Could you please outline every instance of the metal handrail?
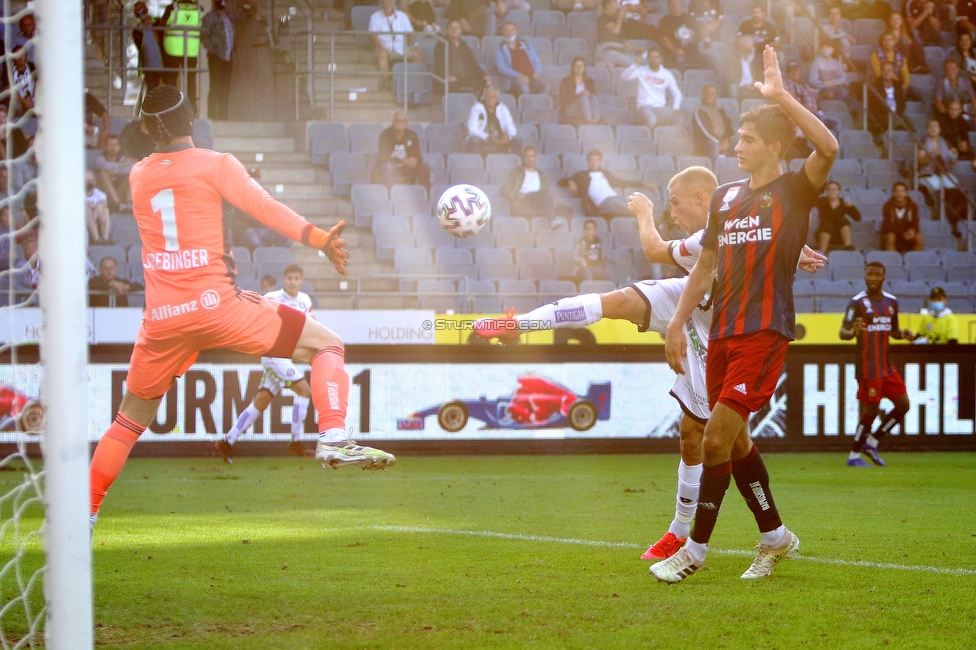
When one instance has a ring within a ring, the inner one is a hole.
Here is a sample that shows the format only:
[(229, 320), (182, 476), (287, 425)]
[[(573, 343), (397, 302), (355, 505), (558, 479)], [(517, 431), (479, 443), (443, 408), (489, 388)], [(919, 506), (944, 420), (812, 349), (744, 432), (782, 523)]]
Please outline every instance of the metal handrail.
[(345, 72), (339, 71), (336, 59), (336, 38), (344, 36), (366, 36), (373, 37), (378, 33), (367, 30), (336, 30), (329, 33), (330, 43), (330, 59), (325, 72), (316, 69), (314, 58), (310, 58), (310, 66), (307, 72), (310, 80), (318, 76), (328, 75), (330, 85), (329, 116), (331, 120), (335, 111), (335, 76), (376, 77), (389, 77), (394, 80), (397, 75), (402, 75), (404, 79), (404, 90), (403, 111), (407, 113), (409, 106), (409, 81), (411, 77), (429, 77), (434, 81), (444, 83), (444, 94), (449, 93), (450, 86), (449, 75), (449, 63), (450, 51), (446, 46), (448, 42), (446, 38), (439, 34), (413, 32), (382, 32), (382, 34), (394, 37), (401, 36), (406, 40), (407, 36), (429, 38), (445, 44), (445, 65), (444, 76), (440, 76), (434, 71), (411, 71), (409, 65), (405, 65), (402, 72), (386, 71), (353, 71)]

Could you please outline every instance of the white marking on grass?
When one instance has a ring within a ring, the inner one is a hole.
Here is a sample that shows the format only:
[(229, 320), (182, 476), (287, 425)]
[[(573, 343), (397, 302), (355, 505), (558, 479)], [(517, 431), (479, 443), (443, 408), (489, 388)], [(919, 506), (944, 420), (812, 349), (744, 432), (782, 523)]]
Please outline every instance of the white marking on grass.
[[(525, 541), (555, 543), (599, 547), (644, 549), (647, 545), (624, 542), (615, 542), (505, 533), (489, 531), (476, 531), (398, 526), (371, 526), (372, 530), (429, 534), (455, 535)], [(840, 566), (922, 572), (953, 575), (976, 575), (976, 570), (963, 568), (948, 568), (890, 563), (858, 561), (797, 555), (793, 559), (803, 561)], [(724, 549), (710, 549), (710, 552), (724, 555), (752, 557), (755, 553), (751, 551)]]

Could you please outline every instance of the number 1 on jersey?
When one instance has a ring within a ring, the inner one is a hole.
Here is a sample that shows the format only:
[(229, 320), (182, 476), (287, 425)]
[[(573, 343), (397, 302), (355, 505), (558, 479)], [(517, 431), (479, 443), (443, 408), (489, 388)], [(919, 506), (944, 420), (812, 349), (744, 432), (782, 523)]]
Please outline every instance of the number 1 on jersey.
[(175, 201), (174, 194), (172, 189), (164, 189), (159, 192), (151, 199), (150, 203), (154, 212), (160, 213), (162, 225), (162, 231), (165, 242), (165, 251), (180, 251), (178, 239), (175, 209)]

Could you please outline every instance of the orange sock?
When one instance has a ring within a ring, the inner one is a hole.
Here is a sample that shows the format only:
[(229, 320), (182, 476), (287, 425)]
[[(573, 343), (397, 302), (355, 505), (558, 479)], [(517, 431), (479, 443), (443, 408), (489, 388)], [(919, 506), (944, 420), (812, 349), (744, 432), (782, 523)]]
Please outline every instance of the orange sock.
[(131, 420), (120, 412), (96, 447), (90, 467), (90, 506), (92, 514), (97, 514), (107, 491), (122, 470), (132, 447), (145, 429)]
[(349, 377), (344, 368), (344, 349), (340, 346), (329, 346), (318, 351), (311, 359), (311, 384), (312, 400), (318, 414), (318, 426), (320, 433), (335, 428), (344, 429), (347, 409), (349, 386)]

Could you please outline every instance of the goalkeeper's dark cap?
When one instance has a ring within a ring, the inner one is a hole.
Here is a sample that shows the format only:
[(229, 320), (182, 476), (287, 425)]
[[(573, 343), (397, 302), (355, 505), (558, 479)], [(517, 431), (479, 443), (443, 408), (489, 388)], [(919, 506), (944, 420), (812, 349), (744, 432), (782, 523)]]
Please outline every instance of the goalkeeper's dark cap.
[(194, 117), (192, 108), (189, 102), (180, 90), (171, 85), (164, 85), (153, 89), (148, 92), (143, 102), (140, 116), (143, 124), (150, 137), (157, 141), (165, 141), (172, 138), (183, 137), (192, 135), (193, 121)]

